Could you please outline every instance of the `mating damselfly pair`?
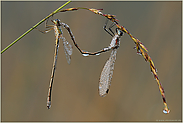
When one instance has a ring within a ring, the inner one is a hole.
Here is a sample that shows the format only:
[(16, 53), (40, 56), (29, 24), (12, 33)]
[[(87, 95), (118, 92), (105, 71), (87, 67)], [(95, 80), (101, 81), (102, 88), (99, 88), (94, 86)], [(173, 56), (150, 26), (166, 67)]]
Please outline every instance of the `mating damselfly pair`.
[(108, 93), (110, 85), (111, 85), (111, 81), (114, 68), (114, 64), (116, 59), (117, 48), (119, 47), (120, 43), (120, 38), (123, 34), (123, 32), (117, 28), (116, 29), (116, 34), (114, 34), (114, 33), (111, 29), (114, 25), (114, 24), (108, 28), (112, 33), (109, 32), (106, 28), (107, 20), (104, 27), (104, 30), (110, 34), (113, 37), (109, 47), (103, 48), (102, 50), (95, 52), (89, 52), (81, 50), (79, 46), (76, 44), (75, 39), (70, 28), (67, 24), (63, 23), (58, 19), (54, 19), (56, 20), (50, 20), (52, 21), (54, 25), (46, 25), (47, 28), (52, 27), (48, 30), (43, 31), (39, 30), (39, 31), (43, 33), (47, 33), (52, 30), (54, 29), (56, 41), (55, 42), (55, 48), (54, 59), (51, 77), (49, 89), (48, 93), (47, 104), (47, 106), (48, 110), (51, 106), (51, 99), (52, 87), (55, 73), (57, 60), (59, 44), (60, 39), (62, 39), (65, 53), (68, 64), (70, 64), (72, 52), (72, 46), (63, 36), (63, 32), (61, 28), (62, 27), (64, 27), (69, 33), (74, 44), (77, 48), (82, 54), (84, 56), (95, 55), (99, 55), (100, 53), (112, 50), (111, 54), (105, 65), (103, 69), (100, 77), (99, 88), (99, 95), (103, 97), (104, 96)]
[[(60, 21), (59, 19), (51, 20), (54, 25), (47, 25), (48, 19), (46, 22), (46, 28), (50, 27), (50, 29), (40, 32), (46, 33), (54, 29), (55, 33), (56, 42), (55, 43), (55, 48), (54, 59), (51, 77), (47, 101), (47, 108), (49, 109), (51, 106), (51, 97), (53, 82), (56, 66), (58, 53), (59, 43), (60, 39), (62, 39), (65, 53), (68, 64), (70, 64), (72, 52), (72, 45), (63, 37), (63, 33), (62, 28), (65, 28), (68, 32), (75, 46), (80, 52), (83, 56), (98, 55), (99, 55), (104, 52), (111, 50), (111, 54), (109, 58), (106, 62), (102, 70), (100, 77), (98, 91), (99, 89), (99, 95), (103, 97), (107, 94), (108, 94), (111, 83), (112, 75), (113, 75), (114, 65), (116, 58), (117, 50), (120, 45), (120, 39), (123, 34), (123, 33), (127, 33), (134, 41), (136, 45), (137, 52), (142, 55), (145, 59), (145, 60), (150, 62), (151, 71), (153, 74), (159, 86), (159, 89), (161, 93), (165, 107), (163, 111), (165, 114), (169, 113), (169, 110), (165, 99), (164, 90), (160, 82), (156, 72), (156, 67), (155, 69), (154, 64), (148, 54), (141, 49), (144, 49), (146, 52), (147, 50), (143, 44), (129, 33), (129, 31), (122, 26), (120, 26), (116, 20), (114, 15), (106, 14), (101, 13), (100, 10), (94, 9), (89, 9), (95, 13), (106, 17), (107, 19), (104, 26), (104, 30), (113, 37), (112, 38), (110, 45), (96, 52), (92, 52), (84, 51), (78, 46), (75, 40), (75, 38), (69, 26), (66, 24)], [(69, 8), (71, 9), (61, 10), (61, 12), (77, 10), (77, 8)], [(110, 19), (113, 23), (109, 26), (109, 30), (105, 27)], [(116, 33), (113, 32), (112, 29), (116, 24)]]

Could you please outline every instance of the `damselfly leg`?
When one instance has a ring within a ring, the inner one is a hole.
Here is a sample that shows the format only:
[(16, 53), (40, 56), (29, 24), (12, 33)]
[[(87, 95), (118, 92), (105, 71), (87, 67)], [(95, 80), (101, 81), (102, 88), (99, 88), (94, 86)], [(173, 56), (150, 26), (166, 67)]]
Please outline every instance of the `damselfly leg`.
[[(110, 33), (106, 27), (107, 27), (107, 24), (109, 20), (107, 18), (103, 28), (105, 31), (113, 37), (115, 35), (111, 28), (116, 24), (114, 23), (113, 23), (109, 26), (109, 30), (112, 32)], [(112, 33), (112, 34), (111, 35), (111, 33)]]

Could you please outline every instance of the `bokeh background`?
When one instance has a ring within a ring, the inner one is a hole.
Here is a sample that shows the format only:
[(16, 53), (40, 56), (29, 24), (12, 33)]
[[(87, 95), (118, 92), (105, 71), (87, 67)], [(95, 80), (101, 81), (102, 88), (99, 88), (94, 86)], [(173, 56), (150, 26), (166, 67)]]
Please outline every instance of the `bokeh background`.
[[(67, 64), (62, 44), (60, 43), (57, 65), (52, 94), (52, 105), (50, 110), (47, 109), (46, 104), (47, 95), (53, 60), (55, 40), (53, 31), (47, 34), (43, 34), (36, 30), (34, 30), (1, 55), (2, 74), (1, 83), (1, 120), (4, 121), (182, 121), (182, 104), (181, 61), (181, 51), (182, 29), (181, 20), (182, 2), (72, 2), (64, 8), (77, 7), (102, 8), (104, 13), (114, 14), (119, 21), (120, 25), (122, 25), (126, 28), (146, 46), (153, 61), (158, 71), (159, 78), (165, 90), (166, 99), (171, 112), (167, 115), (162, 112), (164, 106), (162, 100), (156, 81), (150, 71), (149, 63), (146, 62), (142, 56), (136, 54), (136, 50), (132, 49), (135, 45), (130, 37), (126, 33), (121, 39), (121, 44), (117, 54), (117, 59), (115, 63), (115, 67), (111, 87), (109, 93), (105, 98), (98, 95), (98, 83), (101, 71), (106, 61), (110, 56), (110, 52), (104, 53), (99, 56), (83, 57), (74, 46), (70, 65)], [(1, 49), (3, 49), (22, 34), (65, 2), (1, 2), (1, 21), (2, 27), (1, 32)], [(60, 13), (53, 16), (53, 20), (57, 18), (69, 25), (76, 39), (76, 41), (83, 50), (92, 51), (96, 51), (108, 46), (112, 37), (102, 29), (106, 19), (87, 10), (79, 10), (79, 11)], [(67, 31), (63, 29), (65, 38), (73, 45)], [(44, 23), (37, 28), (45, 31)]]

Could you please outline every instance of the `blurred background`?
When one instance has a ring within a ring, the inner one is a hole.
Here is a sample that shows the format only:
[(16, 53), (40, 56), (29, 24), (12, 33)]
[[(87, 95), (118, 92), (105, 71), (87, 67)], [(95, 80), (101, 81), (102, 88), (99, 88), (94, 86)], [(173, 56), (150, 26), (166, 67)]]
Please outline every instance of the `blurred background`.
[[(139, 39), (146, 47), (158, 71), (158, 76), (165, 90), (166, 101), (171, 111), (168, 115), (162, 113), (164, 107), (157, 83), (150, 71), (149, 63), (145, 61), (143, 57), (136, 54), (136, 50), (132, 49), (135, 45), (130, 37), (126, 33), (121, 39), (121, 44), (118, 50), (116, 62), (109, 94), (105, 97), (98, 96), (98, 84), (100, 75), (103, 67), (106, 61), (110, 56), (110, 52), (103, 53), (99, 56), (83, 57), (77, 49), (75, 48), (69, 35), (65, 29), (63, 29), (64, 36), (73, 46), (73, 52), (70, 66), (67, 63), (62, 43), (60, 42), (56, 73), (54, 80), (52, 96), (52, 105), (50, 110), (47, 109), (46, 104), (48, 90), (53, 60), (55, 40), (54, 32), (52, 31), (47, 34), (43, 34), (36, 30), (34, 30), (1, 55), (2, 70), (1, 87), (1, 117), (2, 121), (182, 121), (182, 102), (181, 65), (181, 28), (181, 18), (182, 2), (70, 2), (64, 9), (72, 7), (86, 7), (99, 9), (103, 9), (102, 13), (116, 15), (119, 23), (129, 30), (132, 35)], [(1, 50), (7, 46), (34, 25), (66, 2), (1, 2), (1, 21), (2, 27)], [(60, 13), (54, 15), (52, 19), (58, 18), (63, 22), (69, 25), (79, 46), (84, 50), (91, 51), (96, 51), (108, 46), (113, 38), (102, 29), (105, 22), (106, 18), (86, 10), (77, 10), (79, 11)], [(45, 22), (38, 27), (41, 30), (45, 30)], [(52, 24), (49, 20), (48, 24)]]

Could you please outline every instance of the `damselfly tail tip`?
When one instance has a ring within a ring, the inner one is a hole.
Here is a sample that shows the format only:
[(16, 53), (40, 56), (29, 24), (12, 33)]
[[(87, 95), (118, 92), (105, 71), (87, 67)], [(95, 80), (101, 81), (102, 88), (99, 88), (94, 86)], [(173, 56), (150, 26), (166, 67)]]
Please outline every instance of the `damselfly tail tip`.
[(47, 109), (50, 109), (51, 105), (51, 101), (47, 102)]
[(163, 112), (165, 114), (169, 114), (170, 112), (170, 110), (168, 109), (164, 109)]

